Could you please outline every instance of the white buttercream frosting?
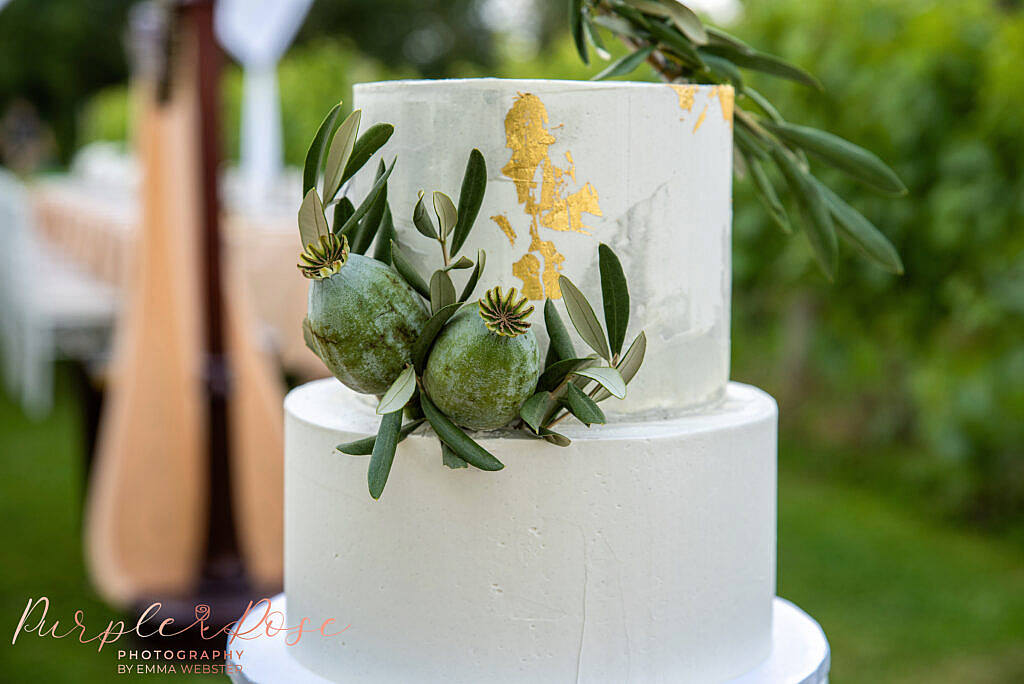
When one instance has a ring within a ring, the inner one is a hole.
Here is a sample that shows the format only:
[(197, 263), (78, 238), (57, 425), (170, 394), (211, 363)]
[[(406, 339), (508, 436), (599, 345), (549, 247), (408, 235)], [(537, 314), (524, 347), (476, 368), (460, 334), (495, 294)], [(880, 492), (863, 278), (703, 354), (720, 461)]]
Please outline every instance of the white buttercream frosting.
[(367, 458), (342, 455), (333, 446), (375, 432), (378, 421), (372, 407), (331, 378), (299, 387), (286, 398), (286, 586), (289, 615), (310, 617), (314, 626), (331, 617), (350, 628), (336, 638), (307, 637), (289, 650), (304, 666), (337, 682), (645, 682), (722, 681), (755, 667), (770, 651), (772, 601), (775, 591), (775, 401), (756, 388), (732, 383), (718, 407), (672, 420), (623, 423), (591, 429), (566, 424), (564, 432), (574, 440), (568, 449), (501, 432), (477, 435), (481, 443), (507, 465), (500, 473), (444, 468), (435, 436), (416, 432), (400, 445), (383, 498), (376, 502), (367, 495)]

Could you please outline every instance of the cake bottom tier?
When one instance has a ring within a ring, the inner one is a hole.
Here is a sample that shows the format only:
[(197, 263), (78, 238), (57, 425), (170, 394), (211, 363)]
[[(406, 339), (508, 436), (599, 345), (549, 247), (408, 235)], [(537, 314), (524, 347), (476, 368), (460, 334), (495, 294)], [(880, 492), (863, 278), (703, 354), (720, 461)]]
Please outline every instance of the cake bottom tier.
[(772, 602), (775, 592), (776, 470), (776, 406), (770, 396), (753, 387), (731, 383), (720, 407), (669, 420), (563, 430), (574, 442), (566, 449), (510, 433), (481, 435), (478, 441), (506, 464), (501, 472), (442, 467), (440, 447), (432, 434), (413, 434), (400, 445), (382, 500), (373, 501), (367, 492), (366, 473), (369, 458), (341, 455), (333, 446), (375, 432), (378, 420), (370, 403), (331, 379), (300, 386), (286, 398), (285, 573), (289, 625), (307, 616), (314, 627), (329, 619), (348, 628), (337, 636), (308, 635), (288, 650), (308, 669), (337, 682), (718, 682), (755, 668), (771, 650)]

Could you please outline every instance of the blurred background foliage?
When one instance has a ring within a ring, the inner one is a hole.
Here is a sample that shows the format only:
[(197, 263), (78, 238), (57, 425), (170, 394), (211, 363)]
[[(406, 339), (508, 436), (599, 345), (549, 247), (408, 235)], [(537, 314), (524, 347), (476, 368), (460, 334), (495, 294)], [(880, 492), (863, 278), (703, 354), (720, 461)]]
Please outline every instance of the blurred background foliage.
[[(793, 122), (825, 128), (874, 151), (896, 169), (911, 190), (908, 198), (888, 200), (825, 168), (820, 176), (893, 239), (907, 267), (904, 277), (892, 276), (846, 250), (833, 285), (821, 278), (802, 236), (784, 237), (767, 219), (746, 180), (736, 181), (734, 208), (733, 378), (762, 386), (780, 402), (780, 591), (814, 611), (833, 636), (837, 674), (865, 681), (1021, 681), (1019, 600), (1024, 578), (1016, 553), (1024, 542), (1024, 160), (1024, 10), (1017, 0), (869, 0), (861, 1), (747, 0), (728, 30), (746, 42), (803, 66), (822, 79), (824, 94), (749, 73), (749, 80)], [(286, 159), (298, 165), (323, 113), (360, 81), (422, 76), (588, 78), (604, 65), (581, 65), (567, 35), (565, 2), (551, 0), (381, 0), (341, 4), (319, 0), (279, 69)], [(77, 148), (94, 140), (129, 141), (132, 134), (123, 35), (129, 0), (14, 0), (0, 14), (0, 115), (27, 100), (54, 134), (54, 164), (66, 163)], [(226, 156), (237, 158), (241, 73), (232, 65), (224, 75)], [(1013, 551), (982, 551), (978, 541), (954, 536), (966, 530), (1011, 540)], [(972, 635), (985, 642), (969, 660), (946, 662)], [(917, 671), (905, 663), (912, 647), (929, 669)], [(939, 633), (961, 624), (956, 639)], [(631, 78), (654, 78), (643, 66)]]
[(129, 74), (124, 51), (121, 47), (131, 0), (91, 0), (84, 2), (69, 0), (15, 0), (4, 7), (0, 22), (0, 114), (9, 112), (15, 102), (29, 102), (48, 124), (55, 137), (60, 160), (67, 162), (75, 148), (78, 113), (86, 98), (103, 86), (124, 82)]
[(826, 179), (895, 241), (904, 261), (907, 275), (895, 278), (848, 253), (835, 286), (825, 285), (810, 266), (801, 240), (781, 240), (759, 211), (748, 187), (741, 185), (735, 201), (736, 372), (777, 391), (789, 437), (810, 439), (839, 453), (828, 463), (806, 464), (869, 480), (902, 496), (913, 495), (942, 514), (992, 526), (1018, 525), (1024, 517), (1024, 229), (1024, 92), (1020, 87), (1020, 66), (1024, 61), (1024, 14), (1017, 3), (904, 0), (832, 3), (774, 0), (749, 3), (735, 31), (747, 41), (810, 68), (824, 82), (825, 95), (762, 79), (755, 81), (789, 119), (829, 129), (872, 150), (891, 163), (911, 189), (908, 199), (882, 199), (838, 174)]

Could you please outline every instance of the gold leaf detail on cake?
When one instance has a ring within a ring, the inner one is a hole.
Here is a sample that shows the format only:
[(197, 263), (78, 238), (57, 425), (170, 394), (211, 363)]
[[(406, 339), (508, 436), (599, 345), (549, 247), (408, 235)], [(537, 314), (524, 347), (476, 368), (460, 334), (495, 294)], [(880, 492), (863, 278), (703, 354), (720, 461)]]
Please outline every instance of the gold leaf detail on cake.
[(496, 215), (490, 217), (498, 226), (509, 240), (510, 245), (514, 245), (517, 238), (517, 236), (507, 216), (503, 215)]
[(544, 295), (544, 288), (540, 279), (540, 262), (538, 258), (535, 254), (528, 252), (521, 257), (518, 261), (513, 264), (512, 271), (514, 276), (522, 281), (523, 285), (522, 291), (525, 296), (532, 300), (542, 299)]
[(734, 90), (732, 86), (724, 85), (714, 87), (714, 93), (718, 98), (720, 105), (723, 118), (732, 128), (733, 121), (734, 99)]
[[(557, 166), (550, 157), (549, 148), (557, 142), (553, 132), (564, 125), (550, 126), (547, 111), (539, 97), (530, 93), (520, 93), (505, 117), (506, 147), (512, 151), (511, 158), (502, 170), (503, 175), (514, 182), (518, 202), (529, 219), (530, 244), (525, 255), (513, 264), (513, 275), (523, 281), (522, 292), (531, 299), (556, 298), (561, 296), (558, 278), (564, 258), (552, 241), (541, 239), (540, 229), (589, 234), (589, 227), (584, 223), (583, 214), (602, 216), (598, 193), (589, 182), (570, 192), (569, 183), (577, 184), (575, 163), (570, 152), (565, 151), (566, 167)], [(507, 216), (493, 216), (493, 220), (514, 245), (517, 236)]]
[[(695, 96), (697, 89), (697, 85), (672, 84), (668, 86), (673, 89), (677, 95), (679, 108), (684, 112), (691, 112), (693, 107)], [(680, 120), (685, 119), (682, 116)]]
[(585, 234), (590, 234), (588, 230), (589, 226), (584, 225), (582, 214), (589, 213), (598, 216), (602, 215), (596, 190), (588, 182), (583, 188), (571, 194), (561, 203), (556, 204), (546, 213), (541, 216), (541, 226), (561, 231), (571, 230)]
[(692, 132), (695, 134), (704, 122), (707, 114), (708, 109), (708, 105), (705, 105), (695, 124)]
[[(705, 121), (711, 101), (717, 98), (723, 119), (732, 127), (734, 110), (734, 90), (732, 86), (726, 85), (718, 85), (711, 88), (708, 94), (708, 100), (694, 124), (693, 130), (695, 134)], [(694, 107), (698, 90), (698, 85), (682, 84), (668, 84), (673, 89), (678, 97), (679, 107), (681, 111), (688, 113), (692, 111)], [(687, 117), (680, 117), (680, 121), (685, 121)]]

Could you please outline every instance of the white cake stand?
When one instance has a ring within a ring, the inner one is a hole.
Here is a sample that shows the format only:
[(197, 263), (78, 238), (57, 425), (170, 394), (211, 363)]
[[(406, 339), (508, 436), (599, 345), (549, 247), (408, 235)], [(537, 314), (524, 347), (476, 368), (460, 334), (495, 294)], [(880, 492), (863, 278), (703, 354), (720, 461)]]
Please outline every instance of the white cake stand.
[[(778, 597), (774, 600), (772, 633), (773, 647), (770, 656), (756, 668), (724, 684), (827, 684), (830, 665), (830, 650), (825, 634), (815, 620), (791, 602)], [(229, 656), (227, 660), (229, 676), (235, 684), (337, 684), (310, 671), (289, 655), (288, 648), (282, 635), (274, 638), (258, 638), (225, 650), (243, 650), (242, 656), (237, 658)], [(272, 609), (285, 613), (286, 599), (283, 592), (272, 599)], [(258, 621), (263, 614), (262, 610), (241, 625), (244, 631)]]

